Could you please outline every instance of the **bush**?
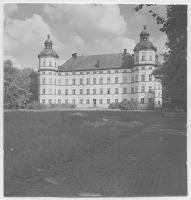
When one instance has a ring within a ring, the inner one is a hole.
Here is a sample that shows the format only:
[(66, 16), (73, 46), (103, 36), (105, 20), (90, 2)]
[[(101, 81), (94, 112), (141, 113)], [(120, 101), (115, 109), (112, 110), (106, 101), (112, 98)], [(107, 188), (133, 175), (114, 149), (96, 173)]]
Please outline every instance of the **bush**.
[(119, 106), (121, 104), (117, 103), (111, 103), (108, 108), (111, 109), (120, 109)]
[(166, 101), (164, 103), (163, 101), (162, 107), (164, 108), (175, 109), (175, 107), (176, 107), (174, 103)]
[(152, 103), (148, 103), (147, 108), (145, 109), (149, 110), (153, 110), (154, 108), (154, 104)]
[(44, 104), (42, 104), (37, 101), (33, 101), (29, 103), (28, 103), (26, 108), (32, 110), (42, 110), (46, 109), (47, 106)]
[(76, 108), (76, 106), (77, 105), (68, 103), (64, 103), (60, 105), (60, 108)]
[(110, 109), (114, 109), (129, 110), (141, 110), (143, 109), (140, 103), (139, 102), (131, 101), (124, 100), (120, 103), (111, 103), (109, 106)]

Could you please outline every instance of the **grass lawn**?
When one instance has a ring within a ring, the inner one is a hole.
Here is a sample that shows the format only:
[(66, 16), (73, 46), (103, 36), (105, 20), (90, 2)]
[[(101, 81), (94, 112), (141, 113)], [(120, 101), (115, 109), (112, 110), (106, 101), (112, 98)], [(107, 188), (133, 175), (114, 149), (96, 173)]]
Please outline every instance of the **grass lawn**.
[(115, 141), (122, 137), (127, 137), (137, 131), (161, 117), (161, 112), (132, 112), (100, 111), (42, 111), (38, 112), (30, 111), (6, 111), (4, 114), (4, 177), (5, 183), (19, 178), (22, 179), (26, 179), (32, 177), (40, 171), (70, 160), (81, 155), (90, 149), (105, 143)]

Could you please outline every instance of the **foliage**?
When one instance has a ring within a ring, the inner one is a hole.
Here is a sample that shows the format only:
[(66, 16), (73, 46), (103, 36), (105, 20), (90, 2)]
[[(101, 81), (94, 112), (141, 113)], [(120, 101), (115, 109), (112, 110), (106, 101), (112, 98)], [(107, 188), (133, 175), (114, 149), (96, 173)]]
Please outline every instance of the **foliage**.
[(42, 104), (37, 101), (33, 101), (29, 103), (28, 103), (26, 108), (30, 110), (42, 110), (46, 109), (47, 106), (44, 104)]
[(143, 109), (140, 103), (135, 101), (131, 101), (123, 100), (122, 102), (118, 103), (111, 103), (108, 108), (110, 109), (114, 109), (129, 110), (141, 110)]
[(68, 103), (64, 103), (60, 105), (60, 108), (76, 108), (76, 106), (77, 105)]
[[(162, 82), (163, 88), (163, 95), (165, 99), (170, 99), (176, 106), (181, 107), (186, 111), (187, 107), (187, 5), (167, 5), (167, 17), (164, 21), (159, 15), (155, 13), (151, 10), (149, 12), (153, 14), (153, 17), (156, 17), (157, 23), (162, 24), (162, 28), (159, 29), (167, 35), (167, 40), (165, 45), (168, 50), (169, 51), (163, 54), (164, 58), (164, 62), (161, 67), (157, 68), (153, 73), (154, 76)], [(136, 12), (145, 5), (142, 4), (135, 8)], [(145, 6), (152, 6), (150, 4)]]
[(36, 101), (38, 101), (38, 72), (37, 72), (32, 69), (29, 76), (31, 80), (30, 88), (30, 92), (32, 95), (30, 97), (29, 101), (31, 102), (35, 100)]
[(119, 109), (119, 105), (121, 104), (118, 103), (111, 103), (108, 108), (111, 109)]
[(147, 108), (145, 109), (149, 110), (153, 110), (154, 108), (154, 103), (148, 103)]
[(175, 104), (171, 102), (167, 101), (164, 101), (162, 107), (165, 108), (175, 109)]
[(29, 89), (30, 85), (30, 82), (29, 71), (23, 69), (23, 70), (18, 69), (14, 67), (11, 60), (8, 60), (4, 61), (4, 108), (7, 109), (17, 108), (21, 108), (25, 107), (29, 99), (31, 94)]

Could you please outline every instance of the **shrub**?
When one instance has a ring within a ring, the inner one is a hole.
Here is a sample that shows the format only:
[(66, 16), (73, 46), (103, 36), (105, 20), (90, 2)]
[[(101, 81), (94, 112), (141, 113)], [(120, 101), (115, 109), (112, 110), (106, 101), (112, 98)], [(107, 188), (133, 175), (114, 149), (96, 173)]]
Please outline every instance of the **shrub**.
[(29, 103), (28, 103), (26, 108), (32, 110), (42, 110), (46, 109), (47, 106), (44, 104), (42, 104), (37, 101), (33, 101)]
[(119, 105), (121, 104), (118, 103), (111, 103), (108, 108), (111, 109), (119, 109)]
[(171, 102), (167, 101), (165, 101), (164, 103), (163, 101), (162, 107), (164, 108), (175, 109), (175, 104)]
[(148, 103), (147, 108), (145, 109), (149, 110), (153, 110), (154, 108), (154, 104), (152, 103)]
[(76, 108), (76, 106), (77, 105), (68, 103), (64, 103), (60, 105), (60, 108)]

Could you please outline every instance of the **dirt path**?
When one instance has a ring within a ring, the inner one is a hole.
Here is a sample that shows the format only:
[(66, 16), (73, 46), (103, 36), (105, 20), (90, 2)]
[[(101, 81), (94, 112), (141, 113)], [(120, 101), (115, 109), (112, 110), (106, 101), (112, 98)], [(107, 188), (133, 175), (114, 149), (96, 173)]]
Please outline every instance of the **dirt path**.
[(92, 196), (105, 196), (109, 197), (114, 196), (129, 196), (178, 196), (187, 195), (187, 168), (186, 164), (187, 158), (186, 146), (187, 141), (186, 130), (186, 116), (183, 114), (168, 114), (166, 113), (164, 118), (161, 119), (140, 132), (125, 138), (119, 140), (114, 143), (109, 145), (102, 149), (95, 149), (96, 154), (83, 157), (80, 160), (67, 163), (62, 167), (52, 171), (41, 180), (26, 182), (24, 187), (21, 188), (16, 192), (11, 193), (7, 196), (29, 196), (69, 197)]

